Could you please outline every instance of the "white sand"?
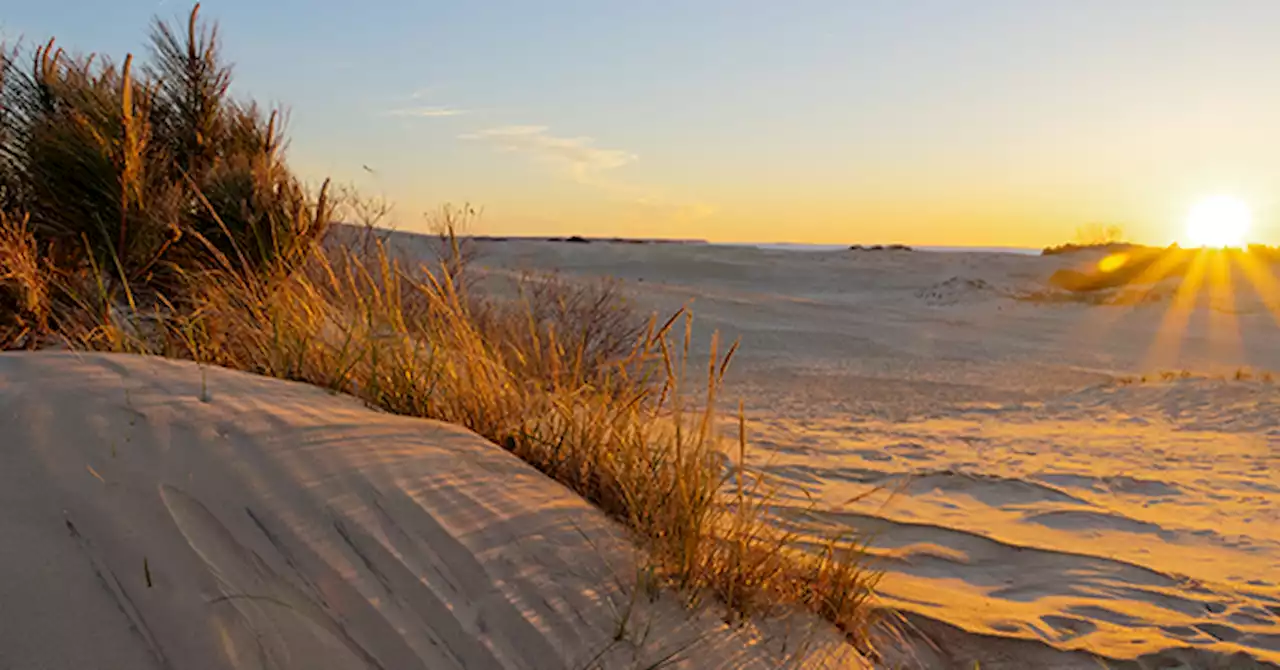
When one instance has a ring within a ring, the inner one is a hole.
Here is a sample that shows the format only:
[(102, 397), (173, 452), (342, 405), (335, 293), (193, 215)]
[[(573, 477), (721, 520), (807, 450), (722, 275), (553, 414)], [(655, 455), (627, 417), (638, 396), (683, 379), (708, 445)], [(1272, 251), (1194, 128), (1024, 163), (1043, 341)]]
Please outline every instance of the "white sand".
[[(1099, 667), (1097, 660), (1056, 651), (1080, 650), (1113, 660), (1108, 666), (1247, 668), (1280, 661), (1280, 383), (1233, 379), (1238, 367), (1280, 372), (1280, 331), (1266, 305), (1280, 306), (1280, 296), (1261, 296), (1238, 270), (1231, 274), (1237, 301), (1207, 291), (1193, 311), (1170, 308), (1176, 281), (1157, 286), (1155, 302), (1126, 307), (1020, 301), (1014, 297), (1045, 290), (1051, 272), (1083, 260), (994, 254), (870, 252), (805, 252), (698, 246), (599, 244), (580, 245), (515, 241), (481, 245), (482, 261), (498, 275), (519, 268), (559, 269), (572, 275), (622, 277), (643, 305), (667, 311), (690, 301), (703, 327), (743, 340), (731, 380), (729, 400), (746, 400), (757, 463), (784, 483), (806, 488), (816, 500), (789, 496), (790, 512), (873, 534), (873, 548), (887, 570), (881, 595), (942, 649), (918, 654), (927, 667)], [(849, 505), (845, 502), (876, 487), (895, 489)], [(1154, 381), (1124, 386), (1117, 379), (1145, 373)], [(1187, 370), (1191, 377), (1161, 380), (1161, 369)], [(411, 255), (417, 243), (400, 242)]]
[(833, 643), (830, 629), (799, 618), (769, 622), (763, 628), (729, 629), (710, 611), (689, 614), (671, 597), (634, 599), (633, 549), (619, 528), (577, 497), (476, 435), (446, 424), (389, 416), (313, 387), (177, 362), (123, 355), (0, 354), (0, 667), (6, 670), (118, 668), (284, 668), (479, 669), (646, 668), (665, 658), (672, 668), (857, 667), (846, 644)]

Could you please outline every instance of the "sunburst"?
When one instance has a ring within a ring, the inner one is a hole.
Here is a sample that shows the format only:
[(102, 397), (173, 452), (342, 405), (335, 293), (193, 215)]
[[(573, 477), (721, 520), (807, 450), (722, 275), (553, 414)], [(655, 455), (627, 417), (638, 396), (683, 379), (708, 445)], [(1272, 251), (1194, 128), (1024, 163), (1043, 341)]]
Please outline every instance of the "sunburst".
[(1154, 336), (1148, 345), (1145, 364), (1151, 368), (1178, 364), (1194, 323), (1207, 325), (1206, 352), (1214, 363), (1232, 365), (1241, 363), (1244, 351), (1239, 318), (1242, 311), (1250, 311), (1259, 301), (1276, 325), (1280, 327), (1280, 283), (1273, 271), (1280, 262), (1280, 250), (1249, 244), (1254, 215), (1246, 202), (1232, 196), (1218, 195), (1198, 200), (1189, 211), (1179, 243), (1164, 249), (1137, 247), (1102, 258), (1084, 272), (1090, 279), (1083, 284), (1118, 289), (1126, 307), (1101, 313), (1080, 326), (1095, 332), (1109, 330), (1123, 315), (1146, 309), (1153, 299), (1176, 279)]
[(1253, 215), (1249, 206), (1241, 199), (1227, 195), (1216, 195), (1204, 198), (1195, 203), (1187, 215), (1184, 234), (1184, 242), (1193, 247), (1210, 248), (1243, 247), (1252, 227)]

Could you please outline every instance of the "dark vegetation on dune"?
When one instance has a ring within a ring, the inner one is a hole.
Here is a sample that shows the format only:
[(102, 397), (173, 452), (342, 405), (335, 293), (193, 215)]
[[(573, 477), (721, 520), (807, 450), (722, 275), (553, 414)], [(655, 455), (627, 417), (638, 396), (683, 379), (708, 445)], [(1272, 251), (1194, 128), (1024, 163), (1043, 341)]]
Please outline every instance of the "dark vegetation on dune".
[[(733, 619), (782, 606), (811, 610), (864, 644), (871, 619), (870, 594), (876, 575), (864, 568), (861, 540), (839, 536), (815, 543), (772, 522), (769, 487), (744, 467), (745, 437), (723, 449), (714, 412), (733, 347), (701, 364), (688, 358), (690, 318), (684, 311), (660, 320), (635, 312), (614, 284), (587, 285), (562, 279), (525, 276), (505, 298), (487, 294), (473, 283), (469, 242), (455, 233), (473, 210), (445, 209), (436, 257), (402, 262), (386, 251), (379, 210), (351, 191), (304, 184), (286, 164), (283, 115), (229, 95), (230, 70), (219, 57), (216, 29), (199, 21), (197, 5), (185, 26), (154, 24), (148, 62), (71, 55), (51, 40), (28, 51), (5, 48), (0, 59), (0, 349), (67, 348), (170, 356), (324, 386), (390, 412), (458, 423), (497, 443), (585, 497), (629, 529), (648, 555), (647, 582), (671, 586), (692, 597), (714, 596)], [(369, 224), (362, 228), (333, 225), (343, 219)]]
[(1153, 284), (1167, 278), (1184, 276), (1198, 265), (1214, 258), (1267, 266), (1280, 263), (1280, 248), (1252, 244), (1245, 248), (1208, 250), (1196, 248), (1183, 248), (1176, 244), (1160, 247), (1130, 243), (1122, 240), (1123, 231), (1119, 226), (1095, 223), (1083, 226), (1077, 230), (1076, 241), (1042, 249), (1041, 255), (1048, 257), (1078, 257), (1082, 259), (1076, 267), (1060, 269), (1051, 276), (1050, 285), (1072, 293), (1085, 294), (1132, 286)]
[(1074, 292), (1090, 292), (1127, 286), (1147, 277), (1153, 281), (1157, 279), (1156, 272), (1161, 272), (1160, 278), (1184, 274), (1192, 255), (1185, 250), (1144, 248), (1133, 245), (1120, 245), (1110, 244), (1097, 250), (1107, 254), (1101, 258), (1118, 258), (1118, 263), (1114, 268), (1095, 262), (1086, 263), (1081, 269), (1059, 269), (1050, 278), (1050, 284), (1058, 288)]
[(1121, 253), (1139, 249), (1156, 249), (1156, 248), (1124, 242), (1105, 242), (1101, 243), (1069, 243), (1048, 247), (1041, 250), (1041, 256), (1053, 256), (1087, 252)]
[(879, 244), (869, 245), (854, 244), (848, 248), (852, 251), (913, 251), (911, 246), (900, 244), (893, 244), (883, 245)]
[(1060, 289), (1078, 293), (1086, 293), (1137, 285), (1150, 285), (1165, 279), (1184, 277), (1198, 265), (1203, 269), (1206, 263), (1224, 260), (1234, 265), (1249, 264), (1258, 267), (1280, 264), (1280, 249), (1261, 245), (1251, 245), (1244, 249), (1208, 249), (1171, 247), (1152, 247), (1140, 245), (1111, 243), (1104, 245), (1081, 246), (1047, 255), (1081, 254), (1088, 257), (1075, 268), (1059, 269), (1050, 278), (1050, 284)]

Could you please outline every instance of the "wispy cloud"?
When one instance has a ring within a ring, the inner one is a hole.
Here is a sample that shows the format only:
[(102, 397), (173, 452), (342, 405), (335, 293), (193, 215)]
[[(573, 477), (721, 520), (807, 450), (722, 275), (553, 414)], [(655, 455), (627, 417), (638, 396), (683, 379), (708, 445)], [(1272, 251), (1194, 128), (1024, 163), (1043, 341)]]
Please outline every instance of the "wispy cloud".
[(597, 147), (593, 138), (559, 136), (551, 134), (547, 126), (527, 125), (511, 125), (491, 128), (459, 136), (463, 139), (486, 142), (502, 151), (526, 155), (564, 170), (577, 182), (601, 190), (614, 198), (629, 212), (644, 219), (658, 218), (686, 222), (711, 216), (718, 211), (716, 207), (703, 203), (684, 202), (666, 197), (659, 189), (615, 179), (607, 173), (635, 162), (638, 158), (635, 154), (624, 150)]
[(384, 113), (387, 116), (415, 118), (438, 118), (458, 116), (468, 113), (466, 110), (456, 108), (441, 106), (430, 106), (428, 107), (421, 107), (403, 108), (390, 110)]
[(710, 217), (719, 212), (719, 208), (711, 204), (700, 202), (678, 202), (653, 195), (649, 195), (633, 199), (630, 204), (640, 213), (647, 217), (653, 216), (683, 222), (691, 222)]
[(583, 182), (588, 182), (601, 172), (618, 168), (635, 161), (637, 157), (628, 151), (595, 147), (593, 139), (585, 137), (562, 137), (550, 134), (545, 126), (517, 125), (490, 128), (473, 133), (461, 135), (462, 139), (485, 141), (504, 151), (523, 153), (565, 167), (574, 178)]

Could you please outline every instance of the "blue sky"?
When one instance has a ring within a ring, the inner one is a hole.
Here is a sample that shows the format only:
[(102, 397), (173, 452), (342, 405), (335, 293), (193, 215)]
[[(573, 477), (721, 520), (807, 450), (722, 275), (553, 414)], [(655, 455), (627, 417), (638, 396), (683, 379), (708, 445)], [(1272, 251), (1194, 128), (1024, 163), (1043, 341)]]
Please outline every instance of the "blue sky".
[[(239, 92), (291, 109), (291, 162), (310, 179), (332, 176), (393, 200), (400, 227), (420, 226), (420, 214), (445, 202), (470, 202), (486, 209), (480, 232), (507, 234), (604, 234), (702, 237), (716, 240), (1041, 245), (1069, 239), (1082, 223), (1113, 221), (1141, 241), (1167, 243), (1179, 234), (1184, 213), (1199, 196), (1234, 193), (1255, 207), (1255, 239), (1280, 243), (1275, 196), (1280, 182), (1280, 2), (1143, 0), (739, 2), (374, 2), (209, 0), (202, 14), (219, 22)], [(110, 3), (18, 3), (0, 18), (5, 36), (41, 40), (55, 34), (64, 46), (116, 55), (143, 52), (151, 16), (176, 17), (190, 8), (186, 3), (118, 0)]]

